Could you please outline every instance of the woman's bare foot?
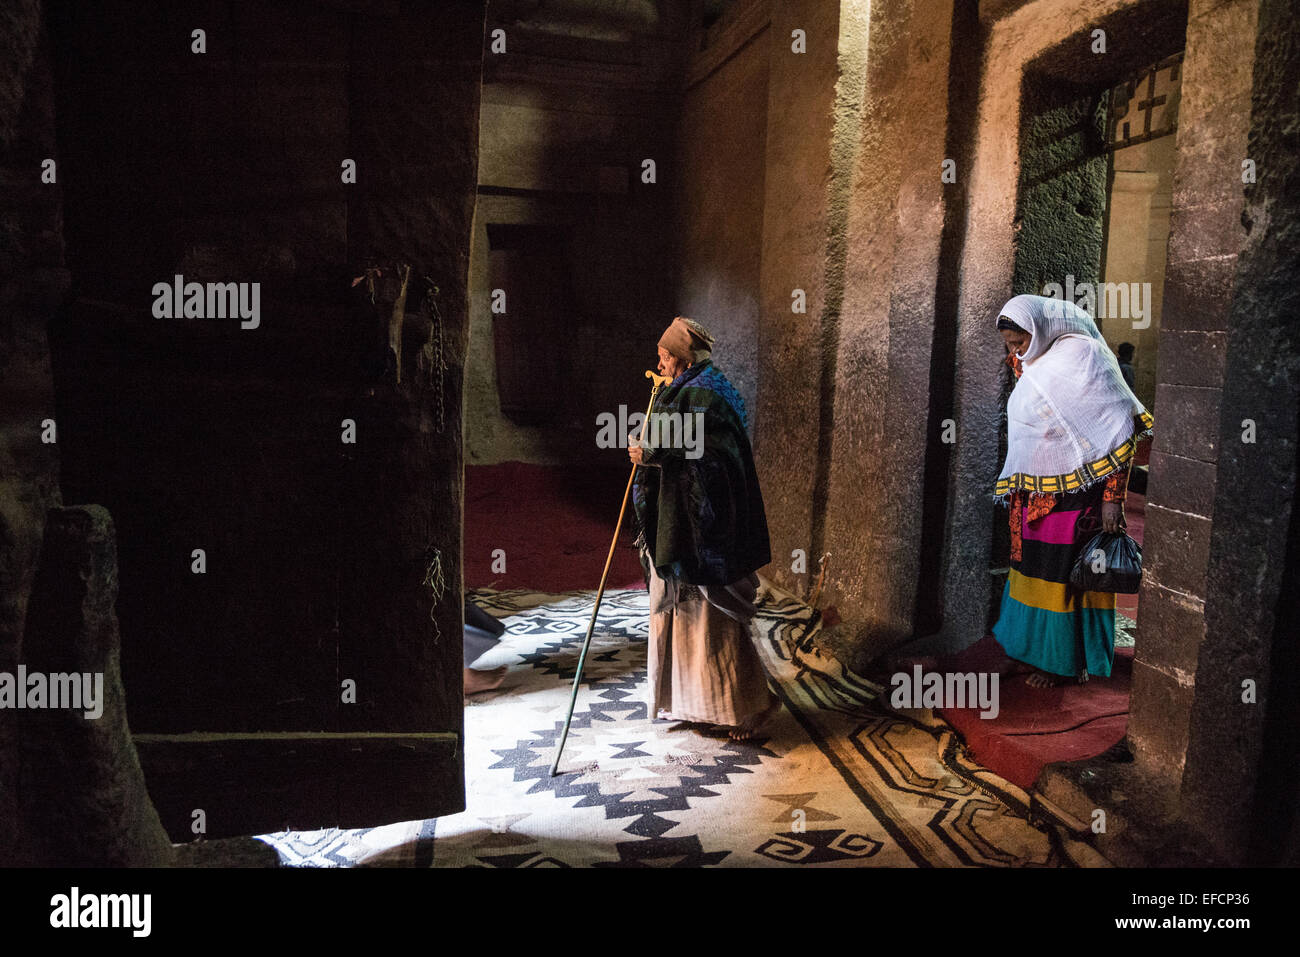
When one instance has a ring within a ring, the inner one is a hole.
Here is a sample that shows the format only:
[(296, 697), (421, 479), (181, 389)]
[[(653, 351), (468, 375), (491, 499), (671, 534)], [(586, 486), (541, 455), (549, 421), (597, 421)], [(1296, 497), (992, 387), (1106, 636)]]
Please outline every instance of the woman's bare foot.
[(1039, 670), (1035, 670), (1026, 680), (1027, 686), (1035, 688), (1048, 688), (1056, 686), (1061, 683), (1064, 679), (1060, 676), (1052, 674)]
[(734, 740), (741, 741), (749, 740), (757, 736), (762, 731), (765, 724), (780, 707), (779, 699), (772, 697), (768, 706), (761, 712), (749, 718), (728, 730), (728, 736)]
[(497, 689), (502, 683), (507, 671), (507, 666), (500, 667), (488, 670), (480, 670), (468, 668), (464, 668), (464, 695), (470, 695)]

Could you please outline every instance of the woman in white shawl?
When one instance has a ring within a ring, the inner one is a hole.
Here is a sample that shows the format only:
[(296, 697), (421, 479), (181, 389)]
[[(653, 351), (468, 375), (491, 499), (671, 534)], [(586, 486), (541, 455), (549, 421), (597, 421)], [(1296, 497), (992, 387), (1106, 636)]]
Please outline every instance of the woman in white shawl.
[(1113, 532), (1121, 526), (1127, 475), (1139, 439), (1151, 430), (1152, 419), (1125, 382), (1116, 359), (1090, 316), (1072, 302), (1023, 294), (1010, 300), (1002, 309), (997, 323), (1018, 381), (1008, 401), (1008, 453), (993, 494), (1010, 507), (1011, 564), (994, 635), (1009, 656), (1034, 669), (1027, 682), (1034, 687), (1052, 686), (1065, 677), (1109, 676), (1113, 660), (1115, 622), (1113, 593), (1080, 592), (1069, 585), (1069, 576), (1079, 549), (1097, 526)]

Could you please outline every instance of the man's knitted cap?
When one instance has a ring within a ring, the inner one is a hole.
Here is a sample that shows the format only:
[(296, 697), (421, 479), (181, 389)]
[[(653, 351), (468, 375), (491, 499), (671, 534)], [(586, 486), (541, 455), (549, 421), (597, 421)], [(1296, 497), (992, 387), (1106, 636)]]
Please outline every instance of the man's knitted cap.
[(699, 362), (710, 357), (715, 338), (701, 325), (692, 319), (680, 316), (675, 318), (660, 338), (658, 345), (673, 355), (689, 363)]

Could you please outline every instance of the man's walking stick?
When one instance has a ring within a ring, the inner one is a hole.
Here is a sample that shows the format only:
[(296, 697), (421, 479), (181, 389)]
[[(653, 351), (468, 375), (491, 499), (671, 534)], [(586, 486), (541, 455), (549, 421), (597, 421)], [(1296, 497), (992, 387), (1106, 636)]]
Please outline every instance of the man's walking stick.
[[(596, 621), (626, 508), (638, 466), (633, 465), (623, 499), (610, 548), (601, 578), (591, 617), (582, 648), (572, 688), (571, 697), (562, 735), (550, 771), (551, 776), (558, 774), (558, 766), (568, 735), (587, 653), (591, 642)], [(647, 370), (645, 374), (652, 382), (652, 393), (637, 443), (643, 440), (658, 391), (672, 380)]]

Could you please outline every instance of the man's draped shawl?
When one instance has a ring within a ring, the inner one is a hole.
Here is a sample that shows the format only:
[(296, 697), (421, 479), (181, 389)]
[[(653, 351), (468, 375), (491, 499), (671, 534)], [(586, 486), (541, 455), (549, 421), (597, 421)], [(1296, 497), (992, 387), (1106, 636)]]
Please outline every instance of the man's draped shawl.
[(688, 459), (685, 448), (662, 448), (647, 452), (651, 466), (638, 468), (633, 499), (637, 517), (651, 561), (661, 576), (692, 584), (726, 586), (749, 575), (770, 562), (770, 545), (765, 514), (746, 426), (747, 420), (743, 401), (726, 377), (707, 360), (694, 364), (666, 387), (655, 402), (654, 413), (680, 413), (684, 422), (686, 417), (703, 412), (703, 455)]

